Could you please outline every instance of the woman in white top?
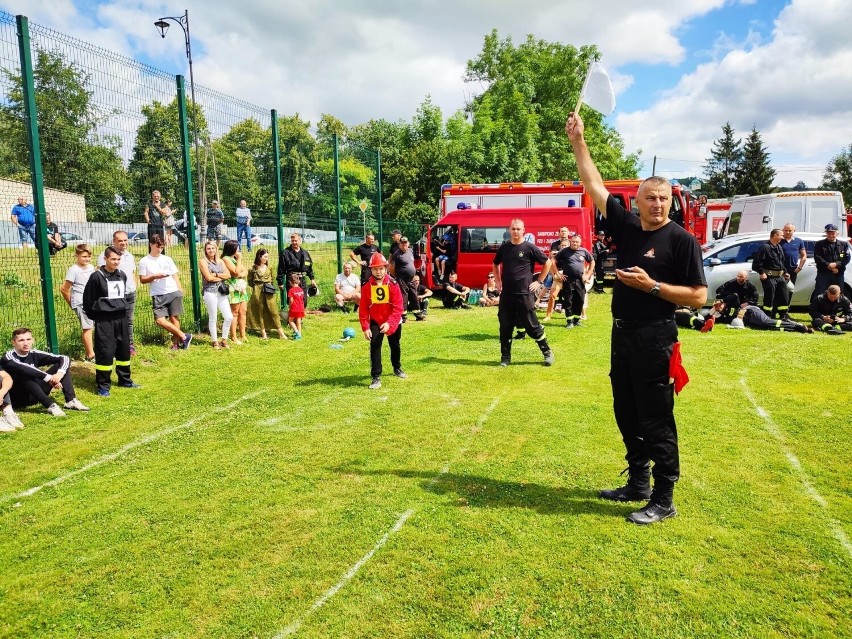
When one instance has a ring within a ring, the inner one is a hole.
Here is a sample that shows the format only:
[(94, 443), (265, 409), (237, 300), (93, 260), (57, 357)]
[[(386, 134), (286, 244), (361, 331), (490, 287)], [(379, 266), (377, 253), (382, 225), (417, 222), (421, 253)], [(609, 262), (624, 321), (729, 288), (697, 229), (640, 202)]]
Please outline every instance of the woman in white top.
[[(204, 256), (199, 265), (203, 280), (203, 297), (208, 314), (208, 329), (215, 349), (230, 348), (228, 340), (229, 333), (233, 318), (228, 293), (220, 291), (220, 285), (227, 290), (227, 285), (230, 275), (223, 262), (217, 253), (217, 247), (215, 241), (207, 241), (204, 246)], [(217, 309), (223, 318), (222, 335), (221, 340), (217, 340)]]
[(82, 340), (85, 351), (85, 361), (94, 361), (93, 335), (94, 323), (86, 315), (82, 307), (83, 292), (91, 274), (95, 272), (95, 268), (91, 264), (92, 254), (91, 250), (87, 244), (78, 244), (75, 250), (76, 258), (76, 263), (69, 267), (60, 289), (61, 294), (79, 319), (82, 331)]

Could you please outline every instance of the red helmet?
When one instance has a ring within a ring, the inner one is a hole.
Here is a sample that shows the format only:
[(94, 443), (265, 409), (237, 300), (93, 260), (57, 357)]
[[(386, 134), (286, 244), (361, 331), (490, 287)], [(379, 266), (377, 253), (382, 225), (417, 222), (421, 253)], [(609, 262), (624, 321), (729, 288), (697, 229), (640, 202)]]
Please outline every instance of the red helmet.
[(381, 253), (377, 252), (371, 256), (369, 264), (369, 268), (374, 268), (378, 267), (387, 266), (388, 263), (385, 257)]

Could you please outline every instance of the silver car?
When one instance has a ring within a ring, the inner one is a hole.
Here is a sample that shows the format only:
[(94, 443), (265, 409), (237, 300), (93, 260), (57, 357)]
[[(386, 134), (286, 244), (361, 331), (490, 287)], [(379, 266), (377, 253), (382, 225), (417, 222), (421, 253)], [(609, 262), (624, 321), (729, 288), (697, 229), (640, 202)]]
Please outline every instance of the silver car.
[[(752, 261), (759, 248), (768, 241), (768, 233), (758, 234), (738, 234), (711, 241), (702, 247), (704, 272), (708, 287), (708, 297), (706, 305), (713, 305), (716, 289), (728, 280), (735, 278), (737, 273), (742, 270), (749, 272), (749, 280), (756, 286), (762, 301), (762, 286), (758, 274), (751, 270)], [(807, 259), (803, 268), (798, 275), (790, 306), (807, 307), (814, 288), (816, 276), (816, 268), (813, 256), (814, 244), (826, 236), (816, 233), (799, 233), (795, 235), (804, 241), (807, 253)], [(844, 294), (852, 300), (852, 268), (846, 267)], [(848, 241), (848, 238), (838, 238), (838, 240)]]

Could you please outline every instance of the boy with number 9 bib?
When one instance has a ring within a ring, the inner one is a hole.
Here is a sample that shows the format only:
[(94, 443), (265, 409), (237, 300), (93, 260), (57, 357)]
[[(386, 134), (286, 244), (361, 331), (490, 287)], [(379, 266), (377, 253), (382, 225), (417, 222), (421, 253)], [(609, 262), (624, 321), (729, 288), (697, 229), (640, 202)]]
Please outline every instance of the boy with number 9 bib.
[(397, 282), (387, 274), (387, 261), (381, 253), (376, 253), (371, 256), (369, 265), (372, 275), (362, 288), (361, 303), (359, 307), (359, 318), (364, 337), (370, 342), (371, 376), (372, 380), (369, 389), (380, 389), (382, 369), (381, 354), (383, 338), (387, 334), (394, 375), (405, 380), (407, 376), (401, 368), (401, 351), (400, 344), (402, 328), (401, 324), (404, 308), (401, 290)]

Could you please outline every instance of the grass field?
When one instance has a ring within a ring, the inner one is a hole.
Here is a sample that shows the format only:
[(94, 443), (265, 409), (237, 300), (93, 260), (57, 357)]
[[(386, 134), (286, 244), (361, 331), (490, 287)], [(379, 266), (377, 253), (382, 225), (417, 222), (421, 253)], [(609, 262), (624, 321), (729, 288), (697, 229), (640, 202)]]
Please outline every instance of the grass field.
[(94, 410), (59, 420), (33, 410), (22, 413), (28, 428), (0, 441), (0, 637), (190, 638), (363, 637), (827, 638), (852, 636), (852, 483), (852, 382), (848, 373), (852, 338), (715, 329), (712, 333), (680, 332), (691, 382), (677, 400), (683, 476), (674, 495), (680, 516), (647, 529), (627, 524), (623, 517), (636, 507), (597, 500), (595, 490), (618, 483), (624, 452), (613, 420), (608, 379), (608, 296), (593, 296), (588, 328), (566, 331), (560, 322), (547, 328), (557, 363), (546, 369), (532, 341), (516, 342), (512, 367), (500, 369), (495, 309), (430, 310), (428, 322), (404, 325), (403, 364), (411, 378), (401, 381), (385, 373), (383, 389), (369, 391), (368, 345), (360, 336), (337, 351), (328, 347), (355, 318), (338, 314), (308, 317), (302, 342), (259, 341), (221, 353), (201, 343), (182, 353), (145, 345), (133, 363), (133, 377), (144, 389), (94, 398), (90, 368), (74, 369), (81, 399)]

